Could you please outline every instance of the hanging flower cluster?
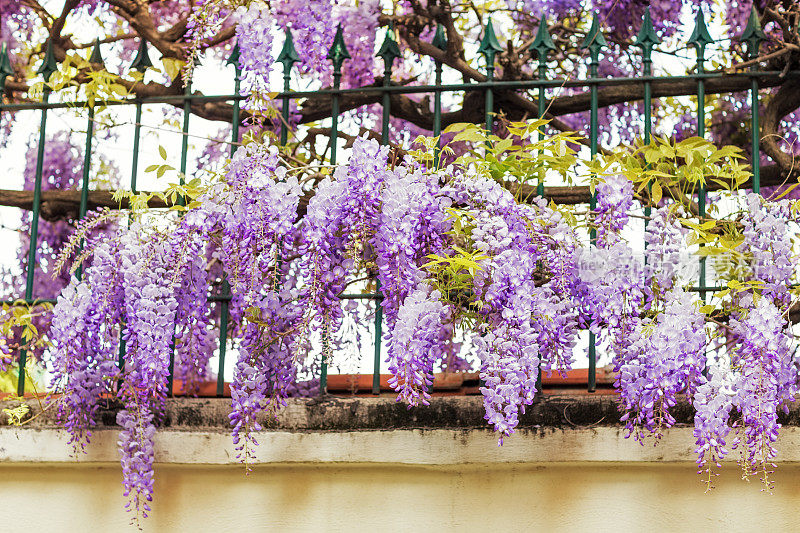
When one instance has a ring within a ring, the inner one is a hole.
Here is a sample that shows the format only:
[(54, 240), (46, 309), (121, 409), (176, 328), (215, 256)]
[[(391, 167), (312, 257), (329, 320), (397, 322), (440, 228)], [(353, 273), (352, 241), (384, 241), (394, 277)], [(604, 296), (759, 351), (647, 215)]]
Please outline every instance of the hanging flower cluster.
[(700, 312), (693, 296), (678, 287), (667, 293), (664, 311), (652, 319), (648, 318), (636, 322), (619, 363), (619, 371), (616, 384), (619, 389), (626, 429), (631, 432), (643, 443), (645, 437), (652, 434), (660, 438), (664, 429), (671, 427), (676, 422), (669, 410), (676, 405), (680, 394), (692, 394), (703, 379), (707, 338), (704, 326), (705, 318)]

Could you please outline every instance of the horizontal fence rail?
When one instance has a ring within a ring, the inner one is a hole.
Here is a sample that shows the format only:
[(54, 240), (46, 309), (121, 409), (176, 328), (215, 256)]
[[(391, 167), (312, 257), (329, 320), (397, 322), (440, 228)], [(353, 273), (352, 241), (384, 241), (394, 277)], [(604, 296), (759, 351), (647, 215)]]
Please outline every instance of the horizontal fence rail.
[[(499, 94), (520, 91), (538, 91), (529, 104), (536, 116), (549, 118), (584, 110), (588, 101), (589, 121), (588, 148), (593, 156), (600, 151), (598, 111), (602, 107), (632, 101), (609, 92), (611, 88), (632, 86), (637, 89), (636, 98), (644, 102), (643, 129), (645, 143), (650, 143), (653, 98), (684, 94), (686, 84), (696, 85), (697, 136), (705, 138), (705, 98), (707, 94), (751, 91), (751, 148), (753, 154), (759, 154), (759, 90), (783, 83), (789, 77), (800, 76), (800, 70), (759, 71), (757, 63), (746, 73), (705, 72), (705, 49), (711, 42), (700, 11), (690, 43), (697, 51), (696, 73), (679, 76), (653, 76), (651, 54), (658, 41), (647, 15), (635, 44), (642, 48), (642, 73), (636, 77), (604, 78), (598, 76), (601, 52), (605, 43), (596, 17), (581, 48), (589, 54), (585, 79), (547, 79), (547, 55), (553, 48), (546, 31), (541, 28), (530, 48), (537, 56), (537, 79), (512, 80), (494, 80), (494, 60), (499, 46), (490, 20), (486, 26), (479, 50), (485, 60), (484, 81), (442, 84), (443, 63), (435, 62), (435, 83), (431, 85), (396, 85), (391, 80), (394, 61), (401, 57), (391, 30), (387, 31), (385, 39), (377, 55), (384, 60), (384, 73), (374, 86), (344, 90), (340, 86), (342, 64), (348, 59), (340, 27), (328, 57), (334, 66), (332, 87), (314, 91), (293, 91), (290, 86), (292, 67), (298, 59), (289, 31), (277, 61), (283, 64), (283, 88), (274, 98), (281, 103), (280, 144), (286, 144), (289, 137), (288, 123), (290, 102), (311, 98), (330, 98), (330, 164), (336, 164), (338, 137), (343, 105), (353, 105), (347, 98), (374, 95), (382, 108), (380, 142), (388, 144), (392, 95), (429, 93), (434, 96), (432, 130), (437, 137), (443, 129), (442, 94), (475, 91), (484, 93), (483, 125), (490, 131), (495, 123), (495, 97)], [(238, 46), (233, 49), (228, 65), (233, 66), (234, 94), (208, 95), (192, 93), (188, 86), (183, 94), (107, 101), (90, 106), (87, 102), (50, 102), (51, 91), (45, 86), (41, 102), (19, 103), (0, 103), (0, 112), (38, 111), (40, 115), (34, 187), (30, 194), (8, 191), (16, 200), (9, 205), (32, 210), (30, 246), (28, 250), (24, 299), (27, 304), (54, 303), (55, 299), (39, 299), (33, 294), (39, 220), (42, 213), (42, 175), (48, 112), (59, 109), (84, 108), (88, 117), (80, 198), (47, 190), (46, 196), (77, 203), (78, 218), (82, 218), (101, 192), (89, 190), (96, 108), (108, 106), (133, 106), (135, 114), (130, 190), (138, 193), (137, 183), (143, 107), (151, 105), (170, 104), (182, 109), (180, 175), (186, 172), (192, 105), (211, 102), (230, 102), (232, 130), (230, 142), (232, 154), (240, 144), (240, 128), (244, 114), (241, 106)], [(220, 305), (219, 350), (217, 397), (224, 393), (224, 373), (229, 324), (230, 287), (224, 279), (221, 294), (209, 295), (209, 301)], [(378, 283), (374, 293), (340, 295), (342, 299), (376, 301), (372, 392), (379, 395), (382, 332), (381, 291)], [(563, 203), (588, 203), (593, 210), (596, 200), (587, 187), (545, 187), (542, 179), (535, 191), (541, 196), (553, 196), (556, 189), (573, 191), (574, 198)], [(596, 386), (597, 358), (595, 336), (589, 333), (587, 389), (594, 392)], [(697, 286), (689, 288), (705, 299), (708, 293), (725, 288), (706, 285), (706, 260), (701, 259)], [(40, 73), (47, 81), (57, 68), (49, 45)], [(586, 88), (585, 92), (555, 100), (546, 93), (559, 88)], [(27, 353), (20, 350), (18, 394), (24, 394)], [(744, 185), (758, 192), (762, 185), (757, 155), (753, 160), (753, 180)], [(144, 72), (148, 63), (146, 41), (142, 41), (139, 54), (132, 67)], [(701, 186), (697, 196), (700, 216), (705, 216), (708, 190)], [(322, 355), (320, 380), (321, 392), (326, 393), (327, 361)], [(440, 25), (432, 43), (443, 51), (446, 42)], [(757, 58), (760, 39), (747, 42), (750, 58)], [(125, 365), (125, 346), (121, 341), (119, 359), (121, 367)], [(769, 184), (780, 184), (780, 176), (769, 175)], [(5, 77), (0, 76), (0, 94), (4, 93)], [(440, 146), (434, 156), (438, 164)], [(595, 240), (596, 235), (593, 229), (589, 239)], [(94, 51), (99, 56), (99, 42)]]

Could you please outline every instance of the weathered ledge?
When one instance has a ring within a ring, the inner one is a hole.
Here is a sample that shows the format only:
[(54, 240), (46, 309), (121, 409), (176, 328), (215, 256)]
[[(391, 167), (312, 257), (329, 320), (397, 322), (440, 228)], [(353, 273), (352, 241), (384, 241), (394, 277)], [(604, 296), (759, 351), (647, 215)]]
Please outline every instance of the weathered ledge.
[[(291, 398), (275, 419), (266, 417), (261, 421), (266, 431), (322, 431), (345, 432), (375, 430), (429, 429), (487, 429), (481, 396), (434, 396), (429, 406), (410, 407), (395, 400), (394, 394), (374, 397), (347, 397), (331, 396), (315, 398)], [(615, 394), (542, 394), (520, 417), (519, 429), (557, 428), (561, 429), (622, 426)], [(161, 425), (162, 429), (189, 431), (196, 429), (229, 431), (230, 398), (172, 398), (167, 401), (166, 417)], [(22, 428), (46, 429), (59, 428), (54, 407), (43, 412), (35, 399), (27, 399), (25, 403), (30, 407), (30, 413), (25, 419), (33, 417)], [(97, 429), (116, 429), (116, 414), (122, 406), (110, 403), (99, 411)], [(693, 425), (694, 412), (690, 403), (684, 399), (671, 410), (678, 425)], [(783, 426), (800, 426), (800, 402), (790, 405), (789, 414), (781, 412), (778, 417)], [(0, 427), (8, 425), (8, 415), (2, 410), (19, 406), (20, 401), (0, 401)]]
[[(265, 428), (254, 435), (259, 445), (249, 451), (251, 465), (332, 463), (427, 465), (542, 463), (642, 463), (663, 462), (692, 463), (696, 460), (691, 407), (685, 400), (674, 410), (678, 424), (664, 433), (657, 446), (642, 446), (626, 436), (613, 395), (545, 395), (527, 409), (516, 432), (498, 447), (498, 436), (486, 424), (480, 396), (434, 396), (430, 406), (408, 409), (390, 396), (342, 398), (292, 399), (275, 420), (265, 420)], [(239, 451), (232, 443), (228, 418), (230, 399), (195, 399), (177, 398), (168, 400), (166, 419), (154, 437), (155, 462), (163, 464), (239, 465)], [(64, 431), (57, 427), (54, 412), (40, 413), (35, 400), (28, 403), (36, 417), (24, 426), (8, 426), (5, 413), (0, 431), (0, 465), (27, 464), (109, 464), (119, 461), (118, 445), (119, 429), (114, 422), (118, 406), (104, 409), (85, 449), (75, 454)], [(776, 462), (800, 463), (800, 408), (794, 406), (788, 415), (784, 415)], [(17, 407), (18, 402), (0, 402), (0, 409)], [(727, 461), (735, 461), (738, 454), (728, 454)]]
[[(292, 398), (276, 418), (261, 421), (267, 430), (299, 431), (342, 431), (457, 428), (464, 429), (483, 429), (487, 427), (481, 396), (433, 396), (430, 406), (410, 407), (405, 404), (396, 402), (393, 394), (375, 397), (360, 397), (346, 398), (330, 396), (319, 398)], [(557, 427), (613, 426), (619, 424), (619, 413), (613, 395), (551, 395), (540, 397), (520, 418), (520, 428)], [(179, 430), (208, 429), (229, 430), (230, 398), (174, 398), (167, 401), (167, 413), (161, 428)], [(30, 399), (25, 402), (32, 409), (29, 416), (36, 417), (25, 426), (42, 429), (58, 427), (54, 407), (42, 413), (36, 400)], [(115, 421), (119, 405), (110, 404), (100, 411), (98, 429), (113, 429), (117, 427)], [(691, 422), (691, 407), (683, 404), (676, 409), (679, 422)], [(0, 410), (19, 406), (19, 401), (1, 401)], [(0, 417), (0, 425), (8, 425), (8, 416), (3, 413)]]

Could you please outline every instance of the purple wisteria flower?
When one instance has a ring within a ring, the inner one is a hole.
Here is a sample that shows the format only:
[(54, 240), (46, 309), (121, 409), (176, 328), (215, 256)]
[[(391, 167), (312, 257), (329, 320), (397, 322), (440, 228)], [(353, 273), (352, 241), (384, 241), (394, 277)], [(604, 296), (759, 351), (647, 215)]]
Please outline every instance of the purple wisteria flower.
[(704, 326), (705, 318), (699, 311), (696, 299), (679, 286), (666, 293), (664, 311), (655, 318), (638, 322), (629, 337), (629, 342), (619, 363), (619, 370), (615, 384), (620, 393), (621, 407), (629, 436), (632, 432), (642, 444), (645, 437), (652, 434), (660, 438), (663, 430), (672, 426), (676, 421), (669, 410), (677, 404), (679, 394), (692, 395), (703, 380), (707, 339)]
[(598, 246), (606, 248), (622, 239), (619, 234), (628, 221), (628, 214), (633, 204), (633, 183), (621, 175), (607, 176), (604, 181), (598, 183), (596, 187), (597, 207), (595, 211), (594, 223), (597, 228), (597, 242)]
[(434, 363), (440, 358), (439, 352), (450, 331), (443, 326), (449, 317), (449, 309), (440, 302), (441, 294), (422, 282), (417, 289), (404, 299), (394, 324), (388, 358), (391, 377), (389, 383), (399, 393), (398, 400), (407, 402), (409, 407), (421, 404), (428, 405), (430, 398), (429, 389), (433, 382)]
[(647, 226), (645, 234), (645, 258), (646, 300), (651, 306), (658, 295), (663, 295), (672, 289), (679, 279), (684, 263), (686, 248), (685, 238), (689, 230), (681, 225), (676, 214), (667, 205), (653, 211), (652, 218)]
[(753, 279), (763, 282), (762, 294), (774, 300), (775, 304), (782, 308), (789, 305), (791, 298), (788, 289), (795, 270), (792, 260), (792, 234), (789, 222), (792, 218), (790, 201), (766, 202), (760, 195), (752, 193), (746, 197), (747, 212), (744, 217), (744, 243), (745, 253), (749, 254)]
[(241, 94), (247, 97), (242, 107), (253, 112), (264, 112), (267, 108), (270, 75), (274, 62), (272, 50), (274, 19), (267, 4), (259, 2), (251, 2), (248, 7), (241, 7), (237, 9), (236, 14), (238, 21), (236, 28), (236, 34), (240, 51), (239, 64), (241, 71)]

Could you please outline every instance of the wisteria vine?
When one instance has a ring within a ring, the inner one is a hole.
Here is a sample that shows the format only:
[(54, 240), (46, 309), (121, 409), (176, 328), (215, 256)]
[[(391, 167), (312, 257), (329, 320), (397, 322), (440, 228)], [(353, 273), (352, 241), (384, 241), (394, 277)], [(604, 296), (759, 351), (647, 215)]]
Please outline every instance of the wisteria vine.
[[(611, 357), (626, 431), (640, 441), (661, 436), (677, 422), (673, 410), (684, 396), (694, 403), (698, 463), (710, 482), (712, 468), (732, 449), (741, 449), (744, 473), (759, 475), (769, 487), (779, 413), (797, 394), (798, 376), (787, 312), (792, 303), (795, 266), (791, 236), (795, 210), (791, 201), (769, 202), (756, 195), (740, 197), (742, 207), (725, 227), (738, 235), (728, 256), (742, 260), (720, 306), (707, 306), (680, 267), (693, 239), (718, 239), (708, 223), (695, 223), (678, 201), (662, 201), (649, 216), (641, 216), (641, 198), (634, 199), (635, 184), (617, 170), (598, 184), (598, 208), (576, 216), (538, 198), (520, 198), (492, 174), (486, 159), (465, 155), (446, 167), (433, 167), (424, 155), (390, 156), (390, 149), (365, 136), (354, 139), (347, 163), (326, 169), (307, 205), (303, 205), (305, 175), (319, 170), (291, 163), (271, 141), (248, 140), (232, 157), (223, 176), (211, 179), (183, 216), (163, 215), (159, 224), (147, 225), (142, 218), (91, 237), (77, 260), (85, 262), (58, 299), (51, 329), (54, 385), (64, 393), (60, 413), (77, 451), (89, 440), (101, 402), (112, 397), (123, 404), (118, 416), (125, 491), (131, 510), (146, 517), (153, 494), (153, 436), (164, 414), (171, 371), (191, 394), (211, 375), (209, 363), (216, 349), (210, 295), (219, 278), (212, 264), (219, 262), (230, 286), (237, 356), (231, 387), (231, 429), (240, 459), (247, 464), (255, 459), (258, 433), (300, 389), (300, 376), (309, 356), (330, 358), (338, 345), (346, 310), (339, 296), (355, 279), (380, 284), (387, 327), (389, 383), (409, 407), (429, 404), (436, 372), (471, 368), (456, 335), (470, 334), (470, 354), (480, 375), (486, 420), (502, 441), (512, 436), (540, 391), (539, 375), (569, 371), (574, 363), (580, 328), (592, 330)], [(645, 247), (637, 251), (625, 236), (634, 218), (645, 218)], [(534, 156), (559, 144), (545, 138), (525, 148)], [(119, 351), (124, 352), (124, 366), (116, 365)]]

